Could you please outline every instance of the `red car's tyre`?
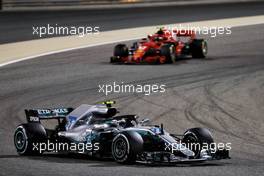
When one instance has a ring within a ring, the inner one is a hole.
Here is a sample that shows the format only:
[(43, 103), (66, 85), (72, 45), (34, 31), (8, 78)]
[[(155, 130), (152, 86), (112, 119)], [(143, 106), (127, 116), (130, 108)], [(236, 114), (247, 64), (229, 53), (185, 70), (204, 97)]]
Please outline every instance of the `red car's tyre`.
[(165, 44), (161, 46), (160, 51), (161, 56), (164, 56), (166, 59), (166, 63), (171, 63), (175, 62), (176, 58), (176, 54), (175, 47), (173, 44)]
[(114, 49), (113, 57), (110, 58), (110, 63), (120, 62), (120, 59), (128, 56), (129, 54), (128, 47), (126, 45), (122, 44), (119, 44), (115, 46)]
[(127, 57), (129, 54), (128, 47), (126, 45), (122, 44), (119, 44), (115, 46), (114, 51), (114, 56), (125, 57)]
[(207, 42), (205, 40), (201, 39), (194, 39), (192, 43), (191, 44), (191, 49), (192, 57), (195, 58), (205, 58), (207, 54), (208, 50)]

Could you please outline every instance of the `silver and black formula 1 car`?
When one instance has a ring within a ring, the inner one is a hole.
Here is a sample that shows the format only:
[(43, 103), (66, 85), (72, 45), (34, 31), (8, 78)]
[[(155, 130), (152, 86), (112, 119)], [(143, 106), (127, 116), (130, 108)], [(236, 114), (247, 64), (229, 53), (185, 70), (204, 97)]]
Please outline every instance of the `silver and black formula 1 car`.
[[(218, 159), (225, 159), (229, 158), (229, 152), (225, 149), (221, 150), (217, 149), (213, 152), (208, 148), (197, 148), (197, 145), (201, 146), (205, 144), (210, 145), (214, 142), (210, 132), (204, 128), (195, 128), (189, 129), (182, 135), (170, 134), (163, 129), (163, 125), (147, 125), (149, 121), (146, 119), (139, 121), (136, 115), (123, 115), (117, 116), (118, 110), (112, 106), (113, 101), (109, 101), (94, 105), (89, 105), (85, 104), (81, 105), (75, 109), (71, 108), (44, 109), (30, 110), (25, 110), (28, 123), (22, 124), (17, 127), (14, 134), (14, 144), (19, 155), (35, 155), (51, 151), (47, 148), (53, 143), (53, 151), (60, 152), (61, 148), (57, 147), (63, 147), (64, 152), (80, 152), (76, 146), (82, 144), (86, 145), (84, 153), (96, 157), (112, 157), (116, 162), (121, 163), (141, 162), (146, 163), (168, 163), (198, 161), (204, 161)], [(53, 129), (44, 128), (40, 121), (54, 119), (58, 121), (58, 125)], [(73, 145), (76, 151), (71, 150)]]

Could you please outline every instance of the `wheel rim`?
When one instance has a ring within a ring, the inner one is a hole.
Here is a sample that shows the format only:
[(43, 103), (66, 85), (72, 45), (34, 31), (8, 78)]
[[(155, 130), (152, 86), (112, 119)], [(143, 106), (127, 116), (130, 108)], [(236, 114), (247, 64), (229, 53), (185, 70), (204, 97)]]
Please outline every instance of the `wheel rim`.
[(170, 51), (170, 56), (171, 54), (170, 58), (171, 56), (171, 61), (174, 62), (175, 62), (176, 58), (175, 53), (175, 47), (172, 45), (171, 44)]
[(18, 131), (15, 136), (15, 142), (16, 148), (20, 150), (23, 149), (26, 143), (26, 138), (23, 132), (22, 131)]
[(127, 144), (125, 140), (126, 139), (120, 138), (116, 140), (114, 144), (114, 153), (115, 157), (119, 159), (125, 157), (125, 156), (127, 153), (127, 148), (128, 150)]
[(207, 44), (204, 42), (203, 41), (202, 47), (202, 51), (204, 55), (206, 55), (208, 50), (207, 49)]
[(187, 146), (187, 148), (189, 148), (191, 150), (195, 153), (195, 157), (194, 155), (195, 159), (199, 154), (200, 149), (198, 149), (202, 146), (198, 145), (199, 147), (197, 150), (197, 144), (199, 144), (199, 143), (198, 139), (194, 136), (192, 135), (188, 135), (184, 141), (184, 142)]

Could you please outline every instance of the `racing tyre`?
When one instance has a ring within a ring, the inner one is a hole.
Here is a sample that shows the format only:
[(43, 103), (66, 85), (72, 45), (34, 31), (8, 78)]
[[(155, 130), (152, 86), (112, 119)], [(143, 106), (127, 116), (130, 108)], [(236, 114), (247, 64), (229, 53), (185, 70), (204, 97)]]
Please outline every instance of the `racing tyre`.
[(205, 58), (207, 54), (208, 50), (207, 42), (205, 40), (201, 39), (194, 39), (192, 43), (191, 42), (191, 47), (192, 57), (195, 58)]
[(160, 53), (161, 55), (166, 57), (166, 63), (171, 63), (175, 62), (176, 58), (176, 54), (175, 47), (173, 44), (165, 44), (163, 45), (162, 45), (160, 49)]
[(14, 142), (16, 150), (19, 155), (38, 155), (42, 154), (37, 146), (38, 143), (46, 142), (47, 137), (46, 136), (46, 132), (43, 126), (39, 123), (29, 123), (27, 124), (22, 124), (17, 127), (14, 134)]
[(110, 58), (110, 63), (114, 63), (119, 61), (119, 59), (123, 57), (127, 57), (129, 54), (128, 47), (124, 44), (119, 44), (115, 46), (114, 51), (114, 56)]
[(214, 141), (212, 136), (209, 130), (205, 128), (190, 128), (192, 129), (188, 129), (184, 134), (184, 136), (182, 140), (182, 143), (186, 144), (187, 147), (193, 151), (195, 155), (194, 158), (197, 159), (200, 157), (200, 152), (202, 149), (202, 147), (206, 145), (210, 147), (214, 147), (213, 145)]
[(114, 159), (116, 162), (124, 164), (133, 163), (136, 161), (137, 155), (143, 151), (143, 140), (141, 136), (136, 132), (130, 131), (126, 131), (119, 134), (113, 139), (112, 146), (112, 155)]
[(119, 44), (115, 46), (114, 51), (114, 56), (125, 57), (127, 57), (129, 54), (128, 47), (126, 45), (122, 44)]

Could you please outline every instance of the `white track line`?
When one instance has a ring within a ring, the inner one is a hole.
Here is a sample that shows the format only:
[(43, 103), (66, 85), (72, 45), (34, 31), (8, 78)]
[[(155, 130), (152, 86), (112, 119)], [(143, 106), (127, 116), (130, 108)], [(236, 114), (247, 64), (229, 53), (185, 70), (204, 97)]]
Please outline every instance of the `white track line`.
[[(55, 54), (74, 50), (92, 47), (109, 44), (127, 41), (131, 40), (135, 40), (146, 36), (147, 34), (152, 33), (157, 29), (157, 26), (149, 26), (145, 27), (142, 27), (101, 32), (99, 35), (92, 35), (81, 38), (74, 36), (59, 37), (44, 39), (28, 41), (5, 44), (0, 45), (0, 67), (19, 62), (43, 56)], [(200, 27), (206, 26), (209, 27), (215, 27), (219, 26), (224, 27), (236, 27), (252, 25), (263, 24), (264, 22), (264, 14), (259, 16), (255, 16), (234, 18), (221, 19), (215, 20), (211, 20), (196, 22), (184, 23), (180, 23), (184, 26), (186, 25)], [(176, 26), (180, 24), (169, 24), (167, 25), (161, 25), (164, 26)], [(4, 60), (1, 64), (1, 59)]]
[(44, 53), (31, 56), (25, 57), (23, 58), (10, 61), (0, 64), (0, 68), (1, 67), (15, 63), (31, 59), (44, 56), (60, 53), (61, 53), (74, 50), (82, 49), (86, 48), (99, 46), (104, 45), (116, 43), (121, 42), (135, 40), (139, 38), (130, 38), (132, 39), (118, 40), (120, 41), (105, 42), (97, 44), (93, 44), (87, 45), (76, 47), (64, 49), (53, 51), (48, 52)]

